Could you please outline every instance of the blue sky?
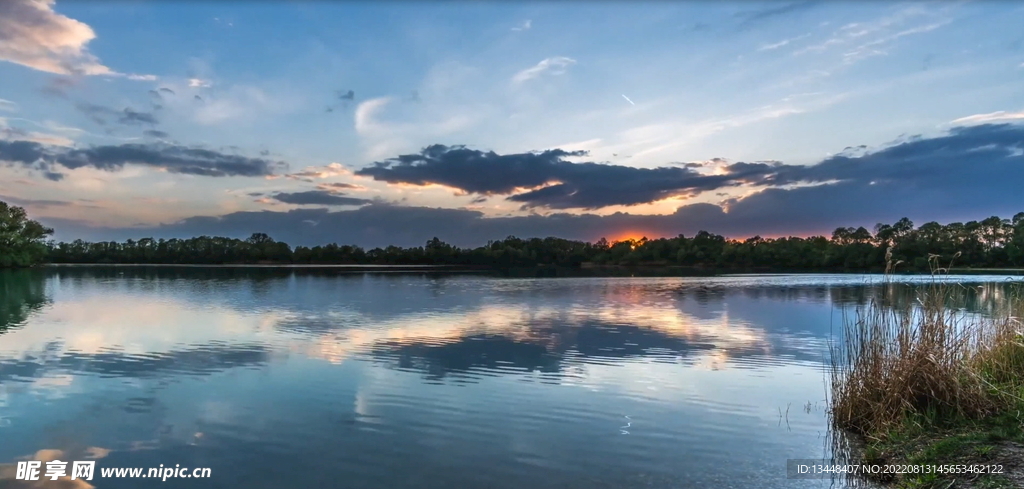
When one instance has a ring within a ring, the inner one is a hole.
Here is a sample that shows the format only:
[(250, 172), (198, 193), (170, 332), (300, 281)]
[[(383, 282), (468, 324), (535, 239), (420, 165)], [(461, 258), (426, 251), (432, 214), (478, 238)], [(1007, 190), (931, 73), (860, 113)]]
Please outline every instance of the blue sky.
[[(583, 239), (634, 233), (671, 235), (705, 229), (734, 236), (827, 233), (836, 226), (873, 224), (907, 215), (916, 220), (970, 220), (1024, 210), (1024, 200), (1006, 184), (1021, 172), (1024, 111), (1024, 5), (1011, 2), (653, 2), (219, 2), (11, 0), (0, 6), (0, 199), (26, 207), (32, 215), (57, 228), (59, 238), (255, 232), (262, 221), (286, 241), (353, 240), (366, 244), (429, 239), (430, 225), (448, 230), (447, 240), (468, 243), (487, 239), (479, 233), (558, 234)], [(865, 172), (909, 164), (885, 182), (867, 174), (826, 176), (838, 154)], [(977, 188), (963, 188), (965, 179), (926, 178), (955, 161), (973, 165)], [(476, 153), (443, 152), (402, 163), (393, 159), (434, 145), (465, 146)], [(943, 203), (953, 189), (981, 198), (974, 203)], [(783, 166), (751, 175), (734, 165), (741, 162)], [(375, 221), (430, 223), (419, 234)], [(951, 155), (919, 140), (947, 141), (966, 153)], [(863, 212), (831, 211), (830, 195)], [(535, 152), (560, 149), (564, 154), (541, 161)], [(819, 168), (796, 179), (791, 167)], [(877, 199), (888, 195), (890, 206), (860, 205)], [(522, 186), (494, 185), (500, 179), (526, 182)], [(1002, 153), (973, 152), (996, 145)], [(744, 205), (760, 213), (742, 216)]]

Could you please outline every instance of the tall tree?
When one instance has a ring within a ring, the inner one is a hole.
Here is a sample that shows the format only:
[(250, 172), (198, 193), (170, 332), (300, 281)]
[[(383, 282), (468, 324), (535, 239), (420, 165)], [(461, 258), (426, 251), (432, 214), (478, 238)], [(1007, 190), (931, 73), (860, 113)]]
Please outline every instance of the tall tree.
[(5, 202), (0, 201), (0, 268), (30, 266), (40, 263), (45, 259), (47, 254), (46, 237), (52, 234), (53, 230), (45, 227), (38, 222), (28, 218), (27, 214), (23, 208), (9, 205)]

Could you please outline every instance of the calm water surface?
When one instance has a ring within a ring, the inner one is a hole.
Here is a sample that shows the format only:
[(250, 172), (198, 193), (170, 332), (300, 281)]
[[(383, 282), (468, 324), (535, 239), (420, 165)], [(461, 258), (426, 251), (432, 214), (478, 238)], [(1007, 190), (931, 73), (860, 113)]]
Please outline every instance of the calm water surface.
[[(681, 278), (504, 279), (478, 275), (350, 274), (314, 270), (78, 267), (0, 273), (0, 464), (62, 452), (63, 460), (97, 459), (97, 467), (211, 467), (211, 479), (93, 479), (99, 488), (174, 487), (486, 488), (509, 489), (744, 487), (828, 487), (828, 481), (786, 480), (785, 459), (828, 457), (824, 403), (828, 337), (840, 326), (840, 309), (862, 303), (876, 293), (879, 277), (852, 275), (784, 275)], [(999, 299), (1005, 276), (955, 278), (981, 284), (977, 307), (983, 309)]]

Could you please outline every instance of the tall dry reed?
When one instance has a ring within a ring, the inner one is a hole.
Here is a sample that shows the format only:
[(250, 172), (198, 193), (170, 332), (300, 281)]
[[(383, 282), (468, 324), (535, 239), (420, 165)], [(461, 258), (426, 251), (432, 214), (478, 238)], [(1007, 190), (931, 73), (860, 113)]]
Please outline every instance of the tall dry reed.
[[(861, 436), (869, 441), (886, 438), (886, 434), (909, 423), (945, 423), (984, 417), (1024, 404), (1022, 389), (1024, 383), (1024, 341), (1019, 320), (1024, 304), (1019, 293), (1005, 299), (1003, 308), (984, 315), (968, 312), (962, 307), (976, 290), (940, 279), (947, 269), (938, 266), (937, 257), (931, 257), (934, 281), (914, 287), (915, 301), (895, 301), (896, 296), (910, 286), (895, 283), (888, 273), (882, 287), (883, 293), (849, 315), (844, 314), (842, 337), (831, 346), (831, 416), (834, 426)], [(889, 262), (887, 272), (895, 267)]]

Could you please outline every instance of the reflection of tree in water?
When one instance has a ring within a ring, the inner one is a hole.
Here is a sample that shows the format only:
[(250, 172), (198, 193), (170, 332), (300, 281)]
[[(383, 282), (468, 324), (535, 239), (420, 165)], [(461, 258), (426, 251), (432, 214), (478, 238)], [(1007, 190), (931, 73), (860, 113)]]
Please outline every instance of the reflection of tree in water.
[[(889, 309), (900, 310), (917, 307), (923, 294), (935, 293), (934, 284), (908, 284), (892, 283), (853, 287), (837, 287), (832, 289), (831, 293), (833, 304), (844, 307), (863, 307), (873, 303)], [(1010, 298), (1023, 292), (1020, 284), (992, 282), (979, 284), (967, 284), (949, 283), (942, 287), (947, 307), (964, 310), (972, 313), (991, 314), (1008, 305)]]
[(567, 357), (586, 359), (621, 359), (659, 354), (680, 357), (715, 348), (710, 344), (697, 344), (651, 329), (636, 326), (591, 322), (577, 325), (561, 323), (540, 324), (533, 327), (529, 338), (515, 338), (506, 335), (486, 334), (468, 335), (449, 342), (411, 341), (387, 341), (376, 344), (369, 352), (375, 359), (391, 363), (396, 368), (422, 371), (435, 378), (441, 378), (453, 372), (467, 372), (475, 370), (515, 370), (553, 373), (563, 371)]
[(11, 328), (19, 326), (24, 323), (31, 314), (46, 305), (49, 301), (45, 293), (45, 275), (37, 270), (0, 270), (0, 334)]
[[(875, 303), (886, 307), (902, 310), (915, 305), (923, 292), (933, 285), (926, 283), (913, 284), (895, 282), (883, 283), (821, 286), (766, 286), (730, 287), (719, 285), (697, 285), (680, 288), (677, 293), (680, 298), (693, 300), (702, 305), (725, 301), (730, 295), (739, 294), (751, 299), (778, 301), (805, 301), (830, 303), (838, 307), (860, 307)], [(962, 308), (969, 312), (992, 313), (1007, 304), (1007, 299), (1015, 294), (1024, 293), (1024, 286), (1018, 283), (1002, 282), (981, 283), (947, 283), (946, 288), (949, 307)]]

